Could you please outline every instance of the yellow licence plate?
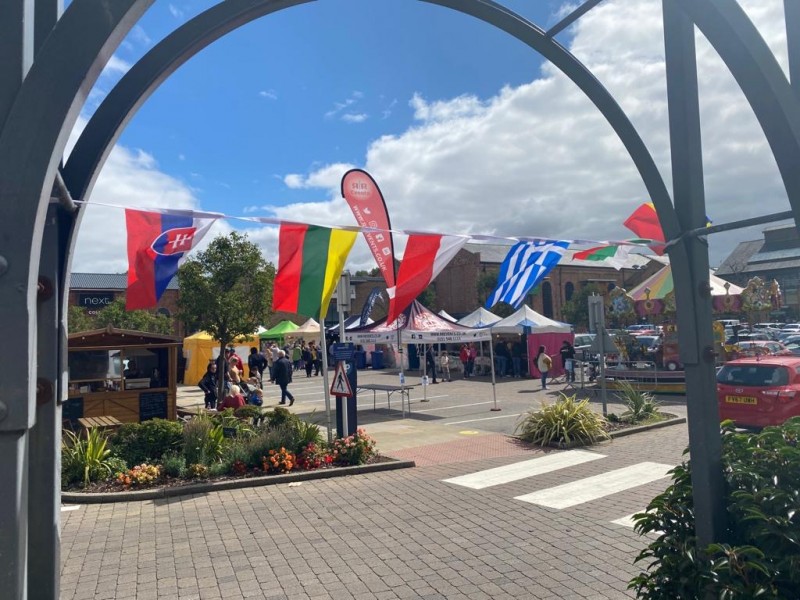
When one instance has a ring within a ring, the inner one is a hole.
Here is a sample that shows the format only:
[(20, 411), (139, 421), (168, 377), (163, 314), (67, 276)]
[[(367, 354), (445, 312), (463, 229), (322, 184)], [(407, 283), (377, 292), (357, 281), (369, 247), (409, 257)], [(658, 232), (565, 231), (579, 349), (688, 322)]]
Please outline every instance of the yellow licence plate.
[(726, 396), (726, 402), (728, 403), (743, 404), (747, 404), (756, 405), (758, 400), (754, 397), (728, 396)]

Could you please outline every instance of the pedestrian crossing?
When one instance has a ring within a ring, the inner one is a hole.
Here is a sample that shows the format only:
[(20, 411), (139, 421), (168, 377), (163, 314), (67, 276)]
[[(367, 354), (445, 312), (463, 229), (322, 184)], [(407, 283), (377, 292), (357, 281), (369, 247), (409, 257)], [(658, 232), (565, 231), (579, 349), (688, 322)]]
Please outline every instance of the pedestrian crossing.
[[(617, 469), (605, 470), (603, 460), (606, 456), (600, 453), (584, 450), (571, 450), (563, 452), (552, 452), (539, 457), (495, 468), (484, 470), (442, 480), (446, 483), (475, 490), (479, 490), (534, 478), (541, 475), (589, 463), (597, 464), (596, 474), (558, 485), (515, 496), (514, 500), (552, 509), (562, 510), (592, 502), (666, 478), (673, 465), (645, 461)], [(633, 528), (634, 523), (632, 513), (610, 521), (617, 525)]]

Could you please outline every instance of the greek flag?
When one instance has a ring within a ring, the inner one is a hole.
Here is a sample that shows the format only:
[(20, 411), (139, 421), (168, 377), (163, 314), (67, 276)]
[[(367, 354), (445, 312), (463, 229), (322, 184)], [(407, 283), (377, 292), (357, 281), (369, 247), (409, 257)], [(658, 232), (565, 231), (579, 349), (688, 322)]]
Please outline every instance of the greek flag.
[(569, 245), (569, 241), (540, 240), (532, 242), (519, 242), (513, 246), (501, 265), (497, 286), (487, 299), (486, 308), (490, 308), (501, 301), (517, 308), (521, 305), (526, 294), (539, 283), (552, 269), (559, 262)]

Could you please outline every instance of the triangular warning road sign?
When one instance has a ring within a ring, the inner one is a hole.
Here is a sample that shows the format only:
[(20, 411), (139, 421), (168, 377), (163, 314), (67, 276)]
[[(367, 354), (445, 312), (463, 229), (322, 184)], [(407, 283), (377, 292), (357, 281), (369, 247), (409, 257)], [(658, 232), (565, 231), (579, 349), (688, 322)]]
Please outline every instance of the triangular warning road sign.
[(334, 376), (331, 384), (330, 393), (337, 396), (352, 396), (353, 392), (345, 368), (345, 362), (341, 361), (337, 363)]

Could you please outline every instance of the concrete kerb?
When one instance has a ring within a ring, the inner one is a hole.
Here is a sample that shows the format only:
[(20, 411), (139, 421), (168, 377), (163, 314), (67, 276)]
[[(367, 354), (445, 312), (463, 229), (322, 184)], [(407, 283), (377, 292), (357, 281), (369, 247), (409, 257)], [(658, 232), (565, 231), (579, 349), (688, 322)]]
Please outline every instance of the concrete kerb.
[(62, 492), (61, 499), (63, 503), (76, 504), (94, 504), (154, 500), (188, 495), (201, 494), (220, 491), (289, 483), (386, 471), (416, 467), (415, 462), (411, 460), (392, 460), (364, 465), (360, 465), (265, 476), (204, 482), (180, 486), (149, 489), (98, 493)]
[(685, 423), (687, 422), (687, 417), (677, 417), (653, 423), (639, 426), (632, 427), (611, 432), (609, 434), (612, 439), (626, 436), (654, 429)]

